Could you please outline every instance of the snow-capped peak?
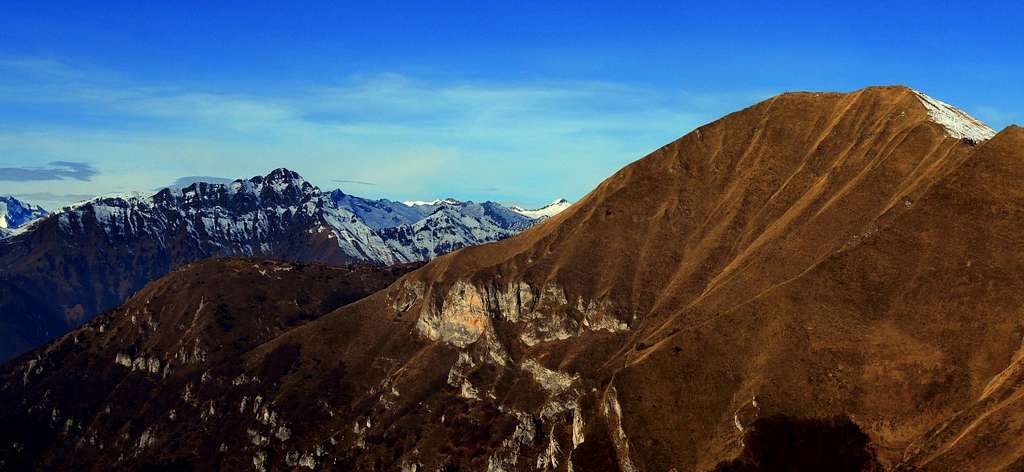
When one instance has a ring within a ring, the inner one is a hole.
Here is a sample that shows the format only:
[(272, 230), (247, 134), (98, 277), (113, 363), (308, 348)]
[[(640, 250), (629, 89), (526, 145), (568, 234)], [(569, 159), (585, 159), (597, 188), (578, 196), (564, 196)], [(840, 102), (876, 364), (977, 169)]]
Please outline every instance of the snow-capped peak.
[(279, 168), (272, 171), (266, 176), (263, 179), (267, 184), (279, 191), (284, 188), (290, 185), (293, 185), (301, 188), (307, 182), (298, 173), (285, 168)]
[(33, 221), (46, 216), (47, 212), (41, 207), (23, 202), (11, 196), (0, 196), (0, 229), (11, 230), (24, 226)]
[(966, 139), (976, 142), (981, 142), (992, 138), (996, 133), (993, 129), (965, 112), (939, 100), (933, 98), (915, 89), (914, 92), (925, 106), (932, 121), (943, 126), (951, 137), (959, 139)]
[(559, 198), (546, 205), (536, 209), (526, 209), (522, 207), (514, 205), (509, 208), (519, 214), (536, 219), (554, 216), (569, 207), (572, 204), (564, 198)]
[(453, 205), (461, 203), (460, 201), (452, 198), (447, 198), (443, 199), (437, 199), (429, 201), (421, 201), (417, 200), (403, 201), (402, 203), (407, 206), (411, 207), (422, 206), (435, 206), (444, 204)]

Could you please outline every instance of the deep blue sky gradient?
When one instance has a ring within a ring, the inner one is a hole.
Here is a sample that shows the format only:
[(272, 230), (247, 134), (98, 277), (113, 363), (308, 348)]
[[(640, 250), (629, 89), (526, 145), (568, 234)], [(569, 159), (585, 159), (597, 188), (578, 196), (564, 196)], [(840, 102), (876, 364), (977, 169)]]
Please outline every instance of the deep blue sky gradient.
[(44, 168), (53, 161), (85, 162), (98, 172), (91, 180), (0, 181), (0, 193), (15, 193), (51, 206), (103, 191), (151, 190), (186, 175), (250, 176), (282, 165), (297, 170), (322, 188), (339, 187), (359, 195), (418, 200), (446, 196), (540, 204), (561, 196), (577, 199), (618, 168), (703, 123), (784, 90), (851, 90), (875, 84), (906, 84), (962, 108), (997, 128), (1024, 121), (1024, 7), (1014, 2), (888, 2), (864, 6), (859, 2), (538, 2), (47, 2), (6, 0), (0, 4), (0, 168)]

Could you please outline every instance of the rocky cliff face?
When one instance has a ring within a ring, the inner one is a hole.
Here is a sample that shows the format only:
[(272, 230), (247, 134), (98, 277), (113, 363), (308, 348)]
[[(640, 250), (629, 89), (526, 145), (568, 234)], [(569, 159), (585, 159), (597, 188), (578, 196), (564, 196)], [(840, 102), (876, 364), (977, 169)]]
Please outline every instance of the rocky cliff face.
[[(161, 349), (142, 356), (117, 347), (96, 356), (139, 390), (167, 397), (140, 414), (117, 416), (124, 399), (79, 406), (56, 397), (49, 383), (61, 378), (80, 330), (5, 367), (2, 394), (21, 402), (1, 418), (23, 437), (38, 434), (3, 451), (4, 464), (130, 469), (146, 465), (273, 469), (561, 471), (757, 470), (758, 464), (826, 470), (1007, 470), (1021, 464), (1020, 365), (1024, 325), (1021, 320), (1024, 229), (1018, 223), (1024, 211), (1024, 129), (1012, 127), (994, 135), (949, 107), (937, 118), (935, 101), (907, 88), (882, 86), (845, 94), (794, 93), (779, 96), (708, 124), (621, 170), (572, 207), (512, 238), (443, 255), (376, 293), (233, 354), (230, 368), (196, 371), (175, 383), (157, 381), (166, 365), (178, 373), (195, 357)], [(205, 313), (205, 301), (192, 299), (177, 311)], [(805, 438), (796, 446), (773, 438)], [(122, 310), (108, 319), (131, 319)]]

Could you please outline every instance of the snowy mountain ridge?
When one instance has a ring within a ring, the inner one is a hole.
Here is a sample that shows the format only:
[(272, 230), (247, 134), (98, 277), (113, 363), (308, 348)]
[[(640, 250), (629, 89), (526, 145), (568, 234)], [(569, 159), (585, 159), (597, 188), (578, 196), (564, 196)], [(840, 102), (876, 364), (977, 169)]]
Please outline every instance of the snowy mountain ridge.
[[(558, 198), (550, 203), (541, 207), (534, 209), (525, 208), (519, 205), (512, 204), (504, 208), (525, 217), (536, 220), (544, 219), (555, 215), (573, 204), (564, 198)], [(404, 206), (425, 212), (428, 214), (433, 212), (439, 207), (445, 205), (461, 205), (466, 203), (449, 197), (444, 199), (436, 199), (428, 201), (417, 200), (405, 201), (401, 202)]]
[(433, 206), (437, 206), (443, 204), (457, 204), (461, 202), (457, 199), (451, 198), (445, 198), (443, 199), (436, 199), (429, 201), (418, 201), (420, 200), (403, 201), (402, 204), (411, 207)]
[[(187, 244), (201, 255), (255, 256), (262, 255), (287, 257), (288, 252), (304, 252), (303, 245), (337, 253), (328, 259), (388, 264), (426, 260), (463, 247), (507, 238), (531, 226), (537, 220), (493, 202), (474, 203), (447, 199), (411, 204), (383, 199), (373, 200), (347, 194), (339, 190), (324, 193), (294, 172), (281, 168), (262, 176), (225, 183), (196, 182), (184, 188), (165, 188), (152, 195), (134, 194), (101, 196), (65, 207), (54, 214), (64, 238), (74, 240), (77, 235), (97, 227), (111, 243), (125, 244), (142, 239), (152, 240), (161, 250), (173, 250), (173, 245)], [(297, 235), (306, 235), (307, 243), (296, 241)], [(322, 246), (324, 240), (332, 241), (333, 245)]]
[(963, 111), (949, 104), (929, 96), (919, 91), (913, 90), (921, 102), (925, 106), (932, 121), (944, 127), (950, 136), (959, 139), (965, 139), (978, 143), (988, 140), (995, 136), (996, 132), (984, 123)]
[(513, 211), (527, 217), (535, 219), (547, 218), (557, 214), (569, 207), (572, 203), (563, 198), (560, 198), (544, 206), (536, 209), (526, 209), (516, 205), (508, 207)]

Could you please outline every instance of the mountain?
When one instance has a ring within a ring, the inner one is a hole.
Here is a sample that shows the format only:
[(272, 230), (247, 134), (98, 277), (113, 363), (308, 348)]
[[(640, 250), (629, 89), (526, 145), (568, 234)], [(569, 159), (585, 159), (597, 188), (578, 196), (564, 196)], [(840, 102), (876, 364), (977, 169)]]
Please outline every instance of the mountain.
[(421, 220), (433, 212), (433, 206), (413, 206), (384, 199), (372, 200), (346, 194), (340, 190), (335, 190), (329, 193), (331, 200), (340, 207), (345, 208), (354, 213), (367, 225), (376, 230), (404, 225), (411, 225)]
[(533, 225), (536, 221), (493, 202), (476, 203), (472, 202), (447, 201), (432, 206), (434, 210), (428, 216), (411, 225), (404, 225), (383, 229), (380, 234), (388, 246), (408, 260), (427, 260), (463, 247), (504, 239), (513, 235)]
[[(870, 87), (852, 93), (785, 93), (705, 125), (622, 169), (569, 208), (513, 237), (440, 256), (374, 294), (227, 354), (226, 367), (191, 370), (174, 347), (132, 352), (134, 335), (80, 345), (107, 323), (141, 323), (162, 311), (203, 319), (207, 296), (183, 289), (170, 301), (134, 302), (4, 366), (0, 379), (4, 432), (0, 460), (11, 469), (120, 470), (147, 468), (556, 471), (781, 470), (1016, 470), (1024, 461), (1024, 324), (1021, 320), (1024, 264), (1024, 128), (1014, 126), (997, 133), (958, 110), (906, 87)], [(270, 294), (244, 312), (260, 312), (260, 304), (287, 304), (292, 293)], [(186, 338), (187, 326), (160, 322), (161, 337)], [(87, 384), (85, 396), (67, 385)]]
[(377, 232), (390, 250), (396, 254), (395, 259), (406, 261), (424, 261), (463, 247), (504, 239), (526, 229), (536, 223), (540, 218), (527, 216), (495, 202), (466, 202), (453, 199), (440, 199), (428, 202), (417, 201), (397, 202), (385, 199), (371, 200), (346, 194), (336, 189), (328, 195), (337, 206), (349, 210)]
[(524, 216), (535, 219), (547, 218), (555, 215), (569, 207), (572, 204), (562, 197), (544, 206), (536, 209), (529, 210), (515, 205), (510, 207), (510, 209)]
[(12, 196), (0, 196), (0, 239), (13, 235), (18, 229), (23, 227), (34, 221), (45, 217), (47, 214), (46, 210), (38, 206), (22, 202)]
[(325, 194), (291, 170), (277, 169), (267, 175), (227, 183), (196, 182), (181, 189), (166, 188), (153, 195), (104, 196), (66, 207), (0, 243), (0, 360), (38, 345), (123, 302), (146, 283), (186, 263), (214, 256), (263, 256), (299, 262), (395, 264), (422, 261), (464, 246), (485, 243), (510, 236), (534, 223), (493, 203), (461, 203), (421, 210), (385, 200), (368, 200), (335, 191)]

